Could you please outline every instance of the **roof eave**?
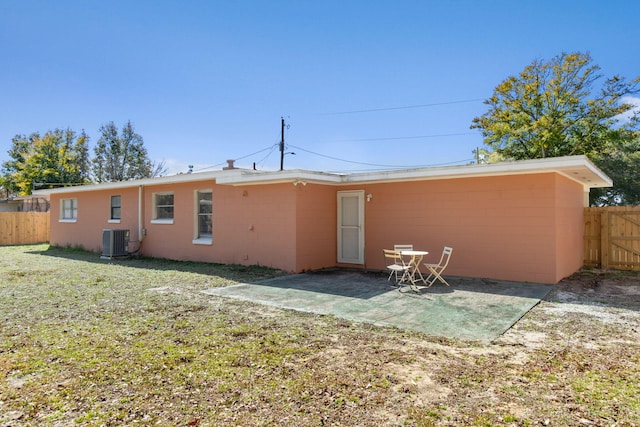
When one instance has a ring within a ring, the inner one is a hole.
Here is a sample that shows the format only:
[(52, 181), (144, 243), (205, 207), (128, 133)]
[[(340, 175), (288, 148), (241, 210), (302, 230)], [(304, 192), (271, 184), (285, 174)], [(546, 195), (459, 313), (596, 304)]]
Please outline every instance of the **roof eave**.
[(237, 173), (218, 177), (216, 182), (220, 184), (236, 186), (251, 185), (277, 184), (282, 183), (304, 184), (311, 183), (328, 185), (342, 183), (345, 175), (296, 169), (298, 170), (274, 171), (261, 171), (241, 170)]
[(243, 169), (236, 169), (175, 175), (164, 177), (108, 183), (35, 191), (33, 195), (45, 195), (63, 193), (72, 193), (80, 191), (94, 191), (153, 185), (165, 185), (186, 182), (213, 180), (218, 184), (236, 186), (277, 184), (281, 183), (335, 185), (349, 185), (367, 183), (387, 183), (394, 182), (498, 176), (544, 173), (557, 173), (582, 185), (587, 192), (590, 188), (612, 187), (613, 181), (585, 156), (570, 156), (565, 157), (538, 159), (475, 165), (453, 166), (343, 174), (301, 170), (273, 171), (258, 171)]
[(581, 184), (587, 190), (591, 188), (609, 187), (613, 186), (613, 181), (585, 156), (569, 156), (565, 157), (526, 160), (474, 165), (449, 166), (442, 167), (353, 174), (345, 177), (345, 181), (352, 183), (364, 183), (446, 179), (465, 178), (525, 174), (546, 173), (555, 172)]
[(45, 195), (63, 193), (72, 193), (80, 191), (96, 191), (154, 185), (164, 185), (176, 183), (199, 181), (215, 179), (221, 174), (228, 171), (211, 171), (186, 174), (181, 174), (159, 177), (147, 178), (132, 180), (81, 185), (50, 189), (37, 190), (32, 193), (35, 195)]

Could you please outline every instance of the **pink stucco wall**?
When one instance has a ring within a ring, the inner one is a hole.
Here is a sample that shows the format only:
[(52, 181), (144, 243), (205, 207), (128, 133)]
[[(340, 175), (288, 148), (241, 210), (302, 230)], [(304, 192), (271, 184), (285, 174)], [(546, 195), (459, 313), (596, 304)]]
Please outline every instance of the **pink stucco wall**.
[(555, 209), (556, 219), (555, 227), (556, 253), (556, 272), (555, 276), (557, 281), (573, 273), (583, 266), (584, 260), (584, 195), (582, 191), (582, 186), (563, 177), (556, 175)]
[[(130, 229), (131, 233), (130, 240), (138, 241), (137, 228), (138, 192), (136, 187), (104, 192), (100, 191), (71, 193), (62, 195), (53, 193), (50, 198), (51, 219), (50, 232), (50, 241), (52, 245), (62, 246), (81, 247), (87, 250), (99, 252), (102, 250), (102, 229)], [(78, 202), (78, 211), (76, 223), (59, 222), (60, 214), (60, 199), (77, 198)], [(119, 223), (110, 223), (110, 199), (112, 195), (121, 195), (122, 218)]]
[(412, 243), (416, 249), (429, 251), (426, 262), (437, 262), (444, 246), (453, 246), (454, 252), (447, 274), (548, 283), (554, 283), (581, 267), (581, 258), (583, 194), (582, 187), (556, 174), (542, 174), (426, 181), (398, 184), (382, 184), (367, 186), (366, 192), (372, 194), (372, 201), (366, 204), (366, 267), (376, 269), (385, 267), (381, 249), (391, 247), (396, 243)]
[(332, 267), (336, 266), (337, 250), (337, 210), (336, 187), (330, 186), (309, 184), (305, 186), (301, 185), (296, 186), (297, 202), (296, 267), (296, 271), (304, 271)]
[[(216, 184), (212, 181), (144, 187), (144, 226), (146, 233), (142, 245), (142, 253), (146, 256), (184, 260), (269, 266), (289, 271), (296, 271), (295, 241), (296, 231), (295, 188), (291, 185), (282, 185), (235, 187)], [(195, 191), (212, 190), (213, 196), (213, 236), (211, 245), (194, 244)], [(152, 223), (152, 202), (154, 193), (174, 191), (174, 224)]]
[[(296, 221), (296, 186), (286, 184), (237, 187), (217, 185), (213, 180), (187, 183), (145, 186), (142, 191), (143, 218), (142, 227), (145, 231), (141, 245), (141, 253), (146, 256), (172, 259), (268, 266), (290, 271), (299, 271), (296, 262), (296, 245), (298, 229)], [(61, 246), (76, 246), (98, 252), (102, 250), (102, 229), (121, 228), (131, 230), (130, 252), (138, 249), (138, 187), (133, 188), (60, 194), (51, 194), (52, 219), (51, 234), (51, 244)], [(210, 245), (194, 244), (195, 194), (199, 190), (213, 190), (213, 239)], [(158, 192), (174, 192), (174, 218), (172, 224), (153, 222), (153, 195)], [(78, 217), (75, 223), (58, 222), (60, 199), (78, 198)], [(122, 195), (122, 218), (120, 223), (109, 223), (110, 199), (112, 195)], [(317, 263), (306, 263), (312, 266)]]
[[(396, 243), (410, 243), (431, 253), (425, 261), (436, 262), (445, 244), (455, 249), (447, 274), (533, 282), (554, 283), (582, 266), (583, 222), (583, 186), (555, 173), (540, 174), (465, 178), (354, 185), (282, 184), (234, 186), (216, 184), (213, 180), (146, 186), (142, 189), (144, 234), (140, 252), (146, 256), (184, 260), (267, 266), (297, 272), (336, 266), (337, 228), (337, 191), (362, 190), (373, 197), (364, 203), (365, 221), (365, 264), (352, 267), (381, 270), (385, 268), (382, 250)], [(101, 231), (106, 228), (124, 228), (132, 230), (130, 250), (138, 249), (138, 186), (124, 189), (101, 190), (51, 195), (51, 243), (60, 246), (80, 246), (97, 252), (101, 251)], [(195, 194), (197, 190), (213, 190), (213, 240), (211, 245), (194, 244)], [(174, 191), (174, 224), (152, 224), (152, 200), (154, 192)], [(75, 223), (58, 223), (60, 198), (78, 198), (78, 217)], [(122, 195), (122, 220), (118, 223), (108, 223), (110, 195)]]

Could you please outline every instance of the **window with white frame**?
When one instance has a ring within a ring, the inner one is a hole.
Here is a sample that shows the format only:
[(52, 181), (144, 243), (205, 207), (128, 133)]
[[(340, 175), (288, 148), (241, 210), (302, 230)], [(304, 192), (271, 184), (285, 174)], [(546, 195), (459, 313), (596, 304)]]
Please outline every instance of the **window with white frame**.
[(77, 199), (73, 198), (67, 199), (62, 199), (60, 205), (60, 221), (67, 222), (75, 222), (77, 219), (77, 212), (78, 208)]
[(159, 223), (173, 223), (174, 215), (174, 196), (173, 192), (164, 192), (162, 193), (154, 193), (153, 202), (153, 208), (154, 216), (152, 222)]
[(195, 236), (194, 243), (211, 243), (212, 239), (212, 190), (200, 190), (195, 192), (195, 232)]
[(115, 196), (111, 196), (110, 201), (110, 221), (115, 221), (119, 222), (121, 218), (121, 196), (117, 195)]

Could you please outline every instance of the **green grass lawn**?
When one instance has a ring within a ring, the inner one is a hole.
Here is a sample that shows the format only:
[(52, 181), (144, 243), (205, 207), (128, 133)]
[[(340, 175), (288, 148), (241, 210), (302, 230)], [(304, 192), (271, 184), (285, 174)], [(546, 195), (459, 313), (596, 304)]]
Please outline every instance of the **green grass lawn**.
[[(598, 350), (577, 344), (569, 348), (559, 335), (544, 349), (495, 344), (490, 346), (440, 339), (403, 331), (208, 296), (200, 290), (272, 277), (283, 273), (265, 268), (182, 262), (152, 259), (101, 260), (98, 254), (43, 245), (0, 247), (0, 426), (121, 425), (239, 425), (363, 425), (535, 425), (550, 420), (552, 425), (570, 425), (586, 420), (598, 425), (636, 425), (640, 415), (638, 403), (640, 376), (638, 344)], [(522, 325), (538, 333), (544, 331), (541, 315), (532, 314)], [(607, 325), (610, 334), (624, 334), (614, 325)]]

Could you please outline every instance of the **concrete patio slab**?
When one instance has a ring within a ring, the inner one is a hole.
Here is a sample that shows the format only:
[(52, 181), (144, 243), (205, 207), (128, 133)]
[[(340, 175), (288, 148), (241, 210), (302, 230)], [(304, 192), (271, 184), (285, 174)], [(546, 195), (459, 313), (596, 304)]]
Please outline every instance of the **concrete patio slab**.
[(383, 274), (355, 271), (331, 270), (279, 277), (255, 283), (249, 283), (206, 290), (207, 294), (243, 300), (301, 311), (335, 316), (349, 320), (416, 331), (431, 335), (488, 343), (499, 337), (545, 297), (552, 287), (548, 285), (468, 278), (447, 277), (451, 287), (440, 284), (415, 292), (406, 287), (392, 287)]

